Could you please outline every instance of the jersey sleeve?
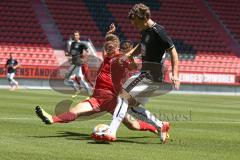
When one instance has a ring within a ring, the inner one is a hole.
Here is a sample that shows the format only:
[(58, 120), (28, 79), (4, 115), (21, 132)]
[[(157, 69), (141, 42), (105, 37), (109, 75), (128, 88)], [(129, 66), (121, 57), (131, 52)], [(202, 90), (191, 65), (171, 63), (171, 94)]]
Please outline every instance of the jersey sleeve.
[(9, 65), (10, 60), (8, 59), (5, 65), (5, 66)]
[(18, 65), (18, 62), (15, 58), (14, 63), (15, 66)]
[(87, 45), (83, 44), (82, 45), (83, 49), (86, 50), (88, 49)]
[(173, 41), (172, 40), (170, 36), (168, 35), (167, 34), (167, 33), (164, 28), (156, 27), (154, 27), (154, 29), (157, 34), (158, 38), (164, 49), (165, 50), (167, 50), (174, 47)]
[(73, 49), (74, 43), (76, 42), (72, 42), (70, 46), (70, 54)]

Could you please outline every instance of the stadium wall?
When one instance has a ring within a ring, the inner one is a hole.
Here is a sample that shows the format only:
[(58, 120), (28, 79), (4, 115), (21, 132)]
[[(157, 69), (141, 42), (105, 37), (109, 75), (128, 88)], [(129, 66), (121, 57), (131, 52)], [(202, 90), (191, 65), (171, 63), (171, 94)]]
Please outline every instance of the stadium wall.
[[(181, 93), (188, 94), (207, 94), (226, 95), (240, 95), (240, 86), (238, 85), (222, 85), (196, 84), (182, 84), (180, 89), (181, 90), (177, 91), (174, 90), (169, 93), (176, 93), (183, 94)], [(18, 80), (20, 87), (20, 89), (53, 89), (52, 85), (51, 87), (49, 81), (50, 80), (42, 79), (20, 79), (20, 78), (16, 80)], [(5, 89), (9, 88), (9, 87), (7, 79), (3, 78), (0, 78), (0, 88), (4, 88)], [(52, 83), (59, 83), (58, 79), (54, 81), (50, 82)]]

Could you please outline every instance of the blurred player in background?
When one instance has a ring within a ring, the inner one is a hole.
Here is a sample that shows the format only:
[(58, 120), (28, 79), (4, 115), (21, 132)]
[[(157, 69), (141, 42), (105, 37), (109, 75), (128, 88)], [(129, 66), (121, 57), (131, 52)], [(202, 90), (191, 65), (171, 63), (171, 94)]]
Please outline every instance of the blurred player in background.
[(88, 66), (87, 61), (88, 49), (86, 45), (80, 41), (80, 33), (79, 31), (75, 31), (73, 34), (74, 38), (73, 40), (69, 40), (67, 43), (66, 52), (66, 56), (71, 56), (72, 65), (69, 70), (69, 71), (65, 76), (65, 84), (69, 84), (73, 86), (76, 92), (80, 90), (83, 87), (87, 92), (90, 96), (92, 93), (92, 89), (93, 85), (88, 76)]
[(10, 90), (14, 90), (18, 88), (18, 82), (14, 79), (16, 70), (19, 66), (17, 59), (14, 59), (12, 53), (10, 53), (10, 56), (5, 65), (5, 67), (7, 71), (7, 78), (9, 82), (11, 88), (10, 89)]

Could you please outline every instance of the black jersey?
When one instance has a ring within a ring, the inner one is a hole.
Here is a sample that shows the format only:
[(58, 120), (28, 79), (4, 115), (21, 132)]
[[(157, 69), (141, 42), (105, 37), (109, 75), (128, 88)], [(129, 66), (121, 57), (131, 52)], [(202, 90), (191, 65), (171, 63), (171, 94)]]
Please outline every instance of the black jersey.
[(160, 25), (155, 23), (154, 25), (141, 32), (141, 43), (143, 48), (142, 59), (144, 61), (160, 63), (164, 54), (166, 50), (173, 47), (174, 45), (172, 40), (167, 34), (163, 26)]
[(15, 73), (16, 71), (16, 69), (12, 68), (17, 65), (18, 65), (18, 63), (16, 59), (13, 59), (11, 58), (7, 60), (6, 64), (7, 68), (7, 72), (10, 73)]
[(83, 43), (74, 41), (75, 42), (72, 42), (71, 46), (70, 53), (72, 57), (72, 63), (75, 65), (79, 65), (77, 66), (81, 65), (81, 63), (80, 56), (81, 58), (83, 54), (83, 50), (87, 50), (87, 46), (84, 44)]
[(162, 65), (161, 61), (164, 54), (166, 50), (171, 48), (174, 47), (173, 41), (172, 40), (167, 34), (163, 26), (160, 25), (155, 23), (154, 25), (141, 32), (141, 37), (142, 53), (141, 51), (142, 57), (142, 71), (146, 71), (150, 73), (154, 81), (162, 81)]

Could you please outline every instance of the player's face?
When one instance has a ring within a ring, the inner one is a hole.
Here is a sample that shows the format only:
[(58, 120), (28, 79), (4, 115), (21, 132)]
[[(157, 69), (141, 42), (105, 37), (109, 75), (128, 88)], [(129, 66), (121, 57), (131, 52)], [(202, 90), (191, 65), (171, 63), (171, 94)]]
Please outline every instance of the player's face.
[(80, 38), (80, 37), (79, 33), (74, 33), (74, 38), (75, 40), (79, 40)]
[(107, 56), (110, 56), (119, 54), (119, 49), (116, 45), (116, 44), (109, 42), (107, 42), (104, 47), (106, 52)]
[(144, 29), (144, 20), (142, 20), (137, 17), (135, 17), (135, 18), (130, 20), (133, 25), (140, 31)]

